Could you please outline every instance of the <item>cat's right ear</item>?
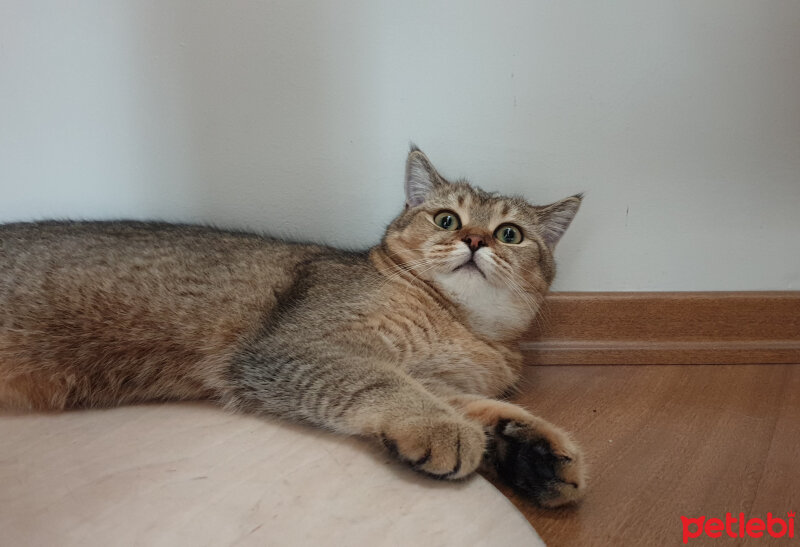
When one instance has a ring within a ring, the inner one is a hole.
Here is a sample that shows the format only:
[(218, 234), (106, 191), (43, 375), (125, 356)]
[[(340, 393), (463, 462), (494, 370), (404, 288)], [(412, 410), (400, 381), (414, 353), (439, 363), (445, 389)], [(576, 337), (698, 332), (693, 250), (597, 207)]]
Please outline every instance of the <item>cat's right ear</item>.
[(581, 204), (584, 195), (580, 193), (549, 205), (537, 208), (537, 212), (541, 226), (541, 230), (543, 238), (548, 247), (553, 250), (574, 218)]
[(436, 171), (432, 164), (425, 154), (418, 148), (412, 144), (407, 160), (406, 167), (405, 182), (406, 208), (419, 206), (424, 202), (428, 194), (437, 186), (445, 182)]

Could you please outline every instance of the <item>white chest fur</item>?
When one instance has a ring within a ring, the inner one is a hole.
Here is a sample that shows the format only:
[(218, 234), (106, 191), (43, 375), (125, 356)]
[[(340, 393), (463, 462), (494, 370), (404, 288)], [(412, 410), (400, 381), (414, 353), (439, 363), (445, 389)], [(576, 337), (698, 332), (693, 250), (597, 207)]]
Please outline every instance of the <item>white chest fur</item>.
[(519, 334), (526, 329), (532, 320), (536, 310), (507, 287), (498, 287), (491, 284), (477, 272), (455, 272), (437, 276), (436, 283), (452, 301), (460, 305), (467, 313), (471, 329), (480, 334), (494, 340), (506, 339)]

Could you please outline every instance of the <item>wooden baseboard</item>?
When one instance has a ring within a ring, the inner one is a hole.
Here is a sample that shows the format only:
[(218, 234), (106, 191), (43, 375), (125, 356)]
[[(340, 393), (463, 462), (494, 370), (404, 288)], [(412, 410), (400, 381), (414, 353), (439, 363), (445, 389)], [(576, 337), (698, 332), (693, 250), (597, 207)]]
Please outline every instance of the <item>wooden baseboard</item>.
[(521, 343), (528, 365), (602, 364), (751, 364), (800, 363), (800, 291), (768, 291), (764, 292), (687, 292), (553, 293), (547, 299), (536, 326)]

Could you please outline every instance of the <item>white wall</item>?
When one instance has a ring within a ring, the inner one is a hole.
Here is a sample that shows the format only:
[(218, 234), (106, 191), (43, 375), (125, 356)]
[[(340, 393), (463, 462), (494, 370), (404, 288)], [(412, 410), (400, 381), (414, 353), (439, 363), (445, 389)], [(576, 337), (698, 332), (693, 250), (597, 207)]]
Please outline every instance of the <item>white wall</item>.
[(51, 217), (96, 218), (127, 217), (216, 222), (358, 247), (373, 243), (402, 204), (402, 169), (409, 139), (417, 141), (447, 176), (467, 176), (485, 188), (520, 193), (542, 204), (582, 190), (588, 192), (583, 209), (560, 247), (560, 290), (698, 290), (800, 289), (800, 2), (749, 0), (570, 2), (292, 1), (268, 2), (0, 0), (0, 222)]

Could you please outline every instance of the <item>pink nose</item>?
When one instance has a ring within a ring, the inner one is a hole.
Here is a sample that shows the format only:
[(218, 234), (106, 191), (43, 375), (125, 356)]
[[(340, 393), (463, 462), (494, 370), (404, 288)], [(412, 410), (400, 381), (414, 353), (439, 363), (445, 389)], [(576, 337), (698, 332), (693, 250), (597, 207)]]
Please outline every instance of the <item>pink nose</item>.
[(472, 234), (474, 235), (469, 235), (465, 237), (462, 241), (468, 245), (473, 252), (477, 251), (481, 247), (486, 246), (486, 242), (482, 236)]

